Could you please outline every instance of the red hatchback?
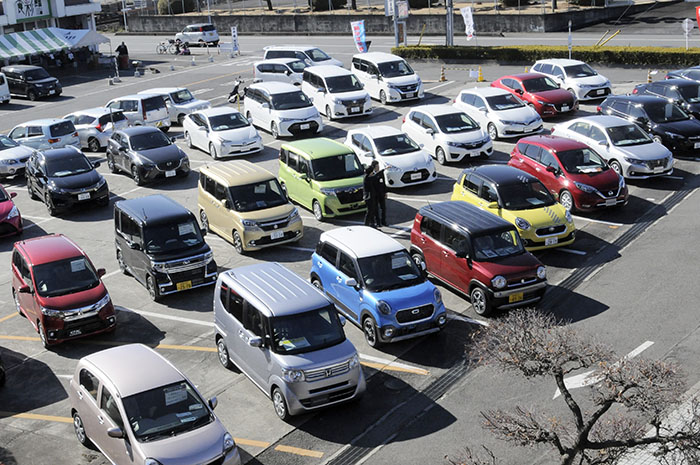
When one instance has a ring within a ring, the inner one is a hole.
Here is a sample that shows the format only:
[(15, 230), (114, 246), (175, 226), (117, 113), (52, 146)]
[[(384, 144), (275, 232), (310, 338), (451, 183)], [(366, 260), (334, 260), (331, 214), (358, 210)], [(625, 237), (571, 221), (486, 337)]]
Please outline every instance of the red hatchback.
[(583, 143), (569, 139), (552, 136), (532, 136), (521, 139), (513, 150), (508, 164), (534, 175), (550, 190), (564, 207), (570, 210), (588, 211), (600, 208), (627, 204), (628, 198), (628, 191), (623, 177), (619, 176), (599, 155)]
[(18, 195), (14, 192), (8, 194), (4, 187), (0, 185), (0, 237), (4, 237), (19, 234), (23, 231), (22, 221), (20, 213), (12, 199)]
[(578, 102), (572, 93), (559, 87), (552, 79), (545, 75), (537, 73), (525, 73), (513, 75), (504, 76), (492, 82), (491, 86), (507, 90), (527, 103), (534, 108), (541, 117), (551, 117), (566, 113), (570, 113), (578, 110)]
[(14, 243), (12, 259), (12, 293), (18, 312), (29, 320), (38, 332), (45, 347), (70, 339), (113, 330), (116, 324), (115, 311), (109, 295), (100, 278), (106, 273), (104, 269), (95, 269), (92, 263), (82, 250), (71, 240), (62, 235), (53, 234)]

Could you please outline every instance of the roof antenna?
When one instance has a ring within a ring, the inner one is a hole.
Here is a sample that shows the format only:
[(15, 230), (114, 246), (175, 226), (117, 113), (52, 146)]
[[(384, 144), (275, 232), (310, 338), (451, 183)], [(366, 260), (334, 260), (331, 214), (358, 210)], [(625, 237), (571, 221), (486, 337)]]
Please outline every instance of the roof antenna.
[(143, 216), (144, 216), (144, 220), (147, 220), (147, 216), (146, 212), (144, 208), (142, 208)]
[(432, 210), (432, 206), (429, 199), (427, 200), (428, 206), (428, 208)]

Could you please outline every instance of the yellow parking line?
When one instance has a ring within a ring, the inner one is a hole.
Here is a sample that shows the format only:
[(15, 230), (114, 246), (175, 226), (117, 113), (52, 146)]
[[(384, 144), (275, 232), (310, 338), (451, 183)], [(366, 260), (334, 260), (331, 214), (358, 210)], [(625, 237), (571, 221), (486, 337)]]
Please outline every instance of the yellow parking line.
[(361, 364), (365, 366), (370, 367), (382, 371), (395, 371), (416, 374), (425, 376), (429, 376), (429, 371), (423, 369), (417, 368), (408, 368), (396, 366), (388, 365), (380, 363), (362, 361)]
[(0, 335), (0, 339), (10, 340), (31, 341), (40, 341), (40, 337), (19, 336), (4, 335)]
[(282, 452), (290, 453), (292, 454), (310, 457), (320, 458), (323, 456), (323, 452), (316, 451), (305, 449), (288, 446), (282, 445), (275, 446), (275, 450)]
[(18, 413), (14, 414), (10, 412), (0, 412), (0, 416), (8, 416), (12, 418), (18, 418), (34, 420), (41, 420), (46, 421), (68, 423), (72, 423), (73, 421), (71, 417), (64, 417), (48, 415), (27, 413)]
[(234, 437), (234, 441), (239, 445), (251, 446), (256, 447), (265, 448), (269, 446), (271, 444), (268, 442), (254, 440), (250, 440), (241, 438)]
[(19, 315), (20, 314), (16, 312), (11, 314), (0, 318), (0, 322), (3, 322), (11, 318)]
[(193, 351), (214, 352), (217, 352), (217, 349), (213, 347), (191, 346), (161, 344), (160, 344), (155, 347), (157, 349), (186, 350)]

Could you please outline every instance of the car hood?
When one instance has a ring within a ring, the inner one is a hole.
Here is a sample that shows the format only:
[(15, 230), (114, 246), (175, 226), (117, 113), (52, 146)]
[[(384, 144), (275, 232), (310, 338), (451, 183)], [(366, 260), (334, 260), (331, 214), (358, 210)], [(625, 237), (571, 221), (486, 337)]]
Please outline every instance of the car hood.
[(404, 171), (409, 171), (417, 169), (426, 168), (430, 167), (432, 164), (432, 158), (423, 150), (419, 150), (401, 155), (381, 156), (377, 158), (384, 167), (388, 164), (396, 167)]
[(389, 78), (384, 77), (382, 78), (385, 82), (401, 86), (415, 84), (418, 82), (418, 75), (414, 73), (414, 74), (402, 76), (398, 76)]
[(364, 176), (357, 176), (357, 177), (343, 178), (334, 180), (324, 181), (313, 180), (313, 182), (317, 188), (343, 188), (352, 187), (363, 188)]
[(10, 148), (0, 151), (0, 160), (17, 159), (25, 158), (31, 156), (35, 149), (25, 146), (21, 145), (19, 146)]
[(8, 201), (0, 202), (0, 219), (4, 219), (7, 215), (12, 209), (15, 205), (13, 201), (11, 200), (6, 200)]
[(622, 147), (618, 146), (611, 146), (611, 153), (619, 153), (620, 155), (643, 160), (655, 160), (671, 156), (671, 152), (666, 147), (659, 143), (655, 142), (649, 143)]
[(249, 140), (255, 138), (258, 134), (256, 130), (252, 125), (249, 125), (244, 127), (234, 129), (219, 131), (212, 131), (212, 135), (218, 136), (221, 140), (230, 141), (236, 143), (241, 143)]
[(547, 102), (557, 104), (569, 103), (573, 104), (574, 97), (569, 91), (562, 89), (554, 89), (546, 91), (534, 93), (529, 93), (534, 97)]
[(167, 161), (178, 160), (183, 157), (182, 151), (174, 144), (166, 146), (147, 150), (135, 151), (138, 155), (149, 160), (155, 164)]
[(157, 253), (150, 252), (146, 254), (154, 261), (164, 261), (177, 260), (199, 255), (212, 251), (206, 242), (202, 242), (202, 244), (167, 252)]
[(440, 132), (440, 135), (443, 140), (447, 142), (468, 143), (474, 143), (478, 141), (486, 138), (486, 134), (480, 129), (459, 133), (448, 134)]
[(523, 107), (497, 111), (492, 110), (493, 115), (501, 120), (522, 122), (528, 124), (541, 119), (536, 111), (530, 106), (527, 105)]
[(534, 229), (556, 225), (567, 224), (566, 217), (566, 210), (561, 204), (557, 203), (550, 206), (520, 210), (513, 210), (501, 209), (501, 216), (508, 221), (514, 224), (515, 218), (519, 217), (528, 221)]
[(300, 369), (307, 370), (324, 367), (341, 363), (346, 361), (355, 355), (357, 351), (353, 344), (346, 338), (343, 342), (329, 347), (309, 352), (288, 355), (284, 354), (276, 354), (282, 366), (294, 369)]
[(237, 212), (241, 219), (247, 219), (259, 222), (264, 222), (276, 220), (289, 216), (295, 208), (290, 202), (285, 204), (269, 208), (246, 212)]
[(495, 276), (501, 275), (505, 277), (509, 283), (519, 279), (531, 279), (536, 276), (537, 268), (542, 264), (535, 256), (528, 252), (520, 254), (506, 257), (492, 261), (475, 262), (475, 266), (480, 266), (488, 270), (488, 274)]
[(43, 297), (39, 296), (41, 303), (44, 307), (59, 310), (68, 310), (88, 306), (98, 302), (98, 301), (104, 297), (107, 292), (105, 287), (101, 281), (99, 285), (91, 289), (71, 294), (53, 297)]
[(90, 187), (94, 185), (103, 178), (95, 169), (88, 172), (62, 177), (50, 177), (49, 180), (59, 188), (71, 190)]
[(368, 94), (365, 90), (356, 90), (355, 91), (332, 93), (330, 94), (332, 97), (344, 100), (362, 100), (367, 98)]
[(174, 436), (148, 442), (140, 442), (139, 445), (144, 455), (155, 459), (162, 463), (170, 465), (186, 465), (210, 463), (215, 458), (220, 456), (223, 452), (223, 437), (226, 431), (219, 421), (215, 420), (206, 425)]
[(584, 77), (578, 78), (566, 78), (577, 85), (592, 85), (601, 86), (607, 82), (607, 78), (603, 76), (598, 74), (598, 75)]
[(194, 100), (182, 103), (172, 105), (176, 108), (185, 110), (194, 111), (206, 109), (211, 107), (210, 103), (206, 101), (198, 99), (192, 99)]
[(365, 290), (363, 294), (367, 300), (371, 301), (373, 300), (377, 301), (382, 300), (389, 304), (393, 312), (429, 304), (435, 305), (435, 300), (434, 293), (435, 287), (428, 279), (421, 283), (411, 286), (398, 289), (393, 289), (385, 291), (376, 291), (370, 292)]
[(579, 174), (566, 173), (567, 178), (573, 181), (589, 185), (597, 189), (606, 195), (610, 191), (617, 192), (619, 184), (619, 177), (613, 169), (608, 169), (603, 172)]
[(687, 120), (678, 121), (666, 123), (655, 124), (654, 129), (679, 134), (685, 137), (689, 137), (700, 136), (700, 121), (693, 119), (689, 119)]
[(306, 119), (319, 118), (319, 114), (317, 110), (312, 106), (304, 108), (293, 109), (283, 110), (275, 110), (280, 117), (295, 119)]
[(58, 83), (58, 79), (54, 77), (49, 77), (47, 78), (43, 78), (45, 79), (26, 81), (30, 84), (47, 84)]

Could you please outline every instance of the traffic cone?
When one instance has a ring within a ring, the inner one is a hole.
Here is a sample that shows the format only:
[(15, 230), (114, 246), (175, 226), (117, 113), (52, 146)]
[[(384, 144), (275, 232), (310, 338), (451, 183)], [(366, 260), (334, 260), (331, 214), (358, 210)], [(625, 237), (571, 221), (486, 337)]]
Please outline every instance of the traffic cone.
[(196, 64), (195, 58), (193, 55), (191, 62), (191, 66), (195, 66)]
[(138, 69), (136, 69), (134, 73), (134, 77), (140, 77), (141, 75)]
[(173, 64), (170, 65), (170, 70), (173, 71), (175, 70), (175, 68)]
[(652, 76), (650, 68), (648, 71), (647, 79), (647, 83), (651, 83), (652, 81)]
[(478, 75), (477, 82), (484, 82), (485, 80), (483, 75), (482, 68), (480, 65), (478, 68)]
[(445, 82), (446, 80), (445, 70), (445, 66), (443, 64), (441, 67), (441, 71), (440, 75), (439, 82)]

